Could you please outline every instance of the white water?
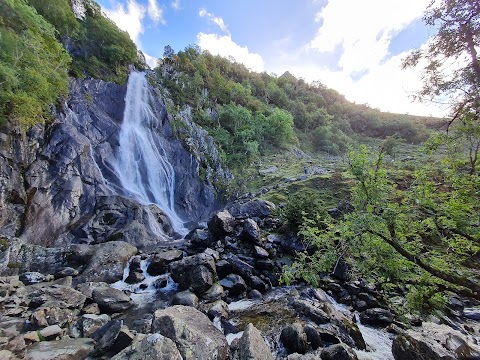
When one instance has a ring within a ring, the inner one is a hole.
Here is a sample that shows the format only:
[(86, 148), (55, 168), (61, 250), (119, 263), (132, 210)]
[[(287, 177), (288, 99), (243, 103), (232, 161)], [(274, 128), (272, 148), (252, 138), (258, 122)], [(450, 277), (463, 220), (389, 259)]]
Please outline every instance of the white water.
[[(175, 231), (181, 235), (185, 235), (189, 231), (184, 227), (184, 222), (177, 214), (174, 208), (174, 202), (175, 174), (174, 169), (167, 157), (162, 144), (162, 139), (158, 134), (159, 119), (155, 115), (150, 105), (153, 99), (144, 73), (132, 72), (129, 77), (125, 102), (124, 117), (119, 136), (119, 148), (115, 169), (125, 193), (144, 205), (155, 204), (168, 216)], [(152, 231), (164, 235), (160, 228), (153, 226)]]
[[(124, 268), (123, 279), (116, 282), (110, 286), (116, 289), (129, 291), (131, 299), (138, 305), (145, 305), (155, 300), (157, 291), (172, 292), (177, 290), (178, 286), (170, 277), (169, 274), (164, 274), (157, 276), (152, 276), (148, 274), (147, 269), (149, 264), (149, 260), (141, 260), (140, 267), (145, 278), (141, 283), (129, 284), (125, 282), (130, 272), (130, 264), (135, 257), (132, 257)], [(160, 289), (154, 285), (158, 282), (163, 280), (167, 280), (166, 286)]]

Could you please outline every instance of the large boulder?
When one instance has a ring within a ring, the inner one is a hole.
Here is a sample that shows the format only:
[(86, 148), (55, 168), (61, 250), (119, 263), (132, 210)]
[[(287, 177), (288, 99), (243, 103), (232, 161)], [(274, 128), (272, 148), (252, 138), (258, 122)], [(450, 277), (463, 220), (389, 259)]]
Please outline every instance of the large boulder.
[(274, 359), (268, 346), (262, 336), (259, 330), (254, 327), (251, 323), (249, 323), (243, 333), (239, 341), (239, 345), (238, 356), (239, 360), (272, 360)]
[(392, 323), (394, 319), (394, 315), (388, 310), (380, 308), (372, 308), (366, 310), (360, 314), (360, 319), (362, 323), (370, 325), (379, 326), (387, 326)]
[(56, 341), (45, 341), (34, 344), (28, 347), (24, 360), (76, 360), (85, 359), (94, 349), (95, 344), (93, 340), (86, 338), (79, 339), (64, 339)]
[(214, 283), (217, 277), (214, 258), (210, 255), (205, 253), (195, 255), (186, 257), (181, 260), (170, 263), (170, 270), (172, 279), (177, 282), (182, 290), (188, 289), (190, 288), (195, 294), (200, 294), (208, 290)]
[(392, 345), (392, 350), (395, 360), (446, 360), (461, 359), (463, 360), (480, 358), (480, 347), (474, 343), (474, 339), (471, 339), (460, 332), (451, 328), (446, 325), (440, 325), (428, 322), (423, 324), (421, 328), (407, 330), (395, 338)]
[(285, 327), (282, 331), (280, 336), (280, 340), (283, 344), (290, 352), (295, 353), (305, 354), (308, 349), (308, 343), (307, 336), (302, 325), (298, 323), (294, 323)]
[(229, 274), (228, 276), (221, 280), (220, 280), (219, 284), (224, 288), (222, 289), (228, 290), (230, 296), (235, 296), (239, 295), (243, 293), (247, 290), (247, 286), (244, 280), (240, 275), (234, 274)]
[(113, 357), (112, 360), (183, 360), (181, 355), (174, 342), (168, 338), (158, 334), (149, 334), (142, 338), (138, 338), (129, 346)]
[(226, 210), (218, 212), (213, 215), (208, 222), (208, 228), (213, 235), (219, 237), (227, 235), (233, 233), (235, 229), (235, 220), (233, 216)]
[(183, 251), (176, 249), (172, 250), (168, 250), (163, 252), (156, 253), (150, 261), (147, 269), (147, 273), (154, 276), (160, 275), (166, 273), (168, 270), (168, 265), (175, 261), (181, 260), (183, 257)]
[(270, 216), (275, 209), (275, 204), (271, 203), (271, 202), (259, 199), (254, 199), (242, 204), (235, 204), (229, 209), (232, 215), (237, 218), (265, 218)]
[(243, 227), (240, 236), (242, 239), (248, 242), (255, 243), (259, 243), (260, 241), (260, 229), (257, 223), (252, 219), (246, 219), (243, 223)]
[(92, 294), (94, 302), (96, 302), (102, 312), (107, 313), (115, 313), (124, 311), (128, 309), (133, 306), (133, 302), (130, 297), (120, 290), (109, 287), (100, 287), (94, 289)]
[(107, 243), (95, 245), (77, 245), (71, 248), (75, 254), (71, 256), (78, 262), (86, 265), (80, 275), (75, 278), (76, 284), (87, 282), (101, 282), (112, 283), (122, 279), (124, 269), (130, 258), (137, 254), (137, 248), (130, 244), (122, 241), (112, 241)]
[(337, 344), (324, 348), (321, 352), (321, 360), (358, 360), (356, 353), (352, 349), (347, 346), (343, 344)]
[(51, 285), (47, 283), (45, 284), (32, 285), (26, 287), (27, 298), (29, 301), (29, 306), (33, 308), (49, 303), (55, 302), (57, 307), (74, 309), (78, 309), (82, 308), (86, 299), (86, 296), (80, 292), (68, 286), (56, 285)]
[(174, 341), (184, 360), (202, 359), (223, 360), (229, 358), (229, 347), (224, 335), (211, 322), (206, 315), (191, 307), (178, 305), (161, 310), (157, 310), (154, 315), (154, 320), (151, 329)]

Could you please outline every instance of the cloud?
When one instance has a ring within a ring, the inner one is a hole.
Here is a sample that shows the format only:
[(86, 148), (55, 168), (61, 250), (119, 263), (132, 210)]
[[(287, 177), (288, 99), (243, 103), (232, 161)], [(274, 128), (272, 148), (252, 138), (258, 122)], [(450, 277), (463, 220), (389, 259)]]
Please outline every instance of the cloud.
[(201, 17), (205, 17), (211, 22), (215, 24), (225, 33), (229, 35), (230, 33), (224, 21), (221, 17), (218, 17), (213, 14), (206, 11), (206, 9), (202, 8), (199, 12), (199, 16)]
[(163, 16), (163, 9), (158, 5), (157, 0), (148, 0), (148, 14), (149, 16), (152, 20), (156, 24), (160, 23), (164, 25), (166, 24), (166, 22)]
[(174, 10), (179, 10), (181, 7), (181, 0), (173, 0), (170, 5)]
[(257, 72), (263, 72), (265, 68), (264, 62), (261, 56), (255, 53), (251, 53), (246, 46), (243, 47), (235, 43), (229, 35), (220, 36), (216, 34), (211, 34), (199, 33), (197, 36), (197, 40), (198, 44), (202, 50), (207, 50), (214, 55), (219, 55), (225, 57), (233, 57), (237, 62), (242, 63), (248, 68)]
[(144, 32), (144, 28), (142, 22), (145, 15), (145, 7), (139, 4), (134, 0), (128, 0), (127, 6), (126, 10), (122, 4), (117, 4), (116, 8), (112, 10), (104, 8), (103, 10), (106, 16), (110, 18), (121, 30), (127, 31), (133, 41), (139, 46), (139, 36)]
[(392, 38), (409, 24), (420, 17), (431, 0), (424, 0), (407, 1), (403, 0), (365, 0), (361, 1), (341, 0), (329, 0), (328, 4), (316, 15), (316, 19), (321, 25), (315, 37), (309, 44), (312, 49), (322, 52), (334, 52), (338, 46), (342, 48), (342, 53), (338, 65), (348, 74), (360, 73), (383, 61), (389, 55), (388, 50)]
[(158, 58), (147, 54), (145, 53), (143, 53), (145, 57), (145, 59), (147, 63), (152, 69), (156, 67)]

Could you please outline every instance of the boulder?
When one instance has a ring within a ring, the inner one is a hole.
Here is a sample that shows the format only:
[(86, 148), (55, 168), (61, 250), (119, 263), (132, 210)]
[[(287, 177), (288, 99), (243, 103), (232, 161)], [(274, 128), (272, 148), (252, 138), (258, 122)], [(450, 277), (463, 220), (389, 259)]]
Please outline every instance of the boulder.
[(394, 340), (392, 346), (392, 352), (395, 360), (431, 360), (476, 359), (480, 358), (480, 347), (474, 343), (474, 340), (455, 330), (446, 325), (442, 325), (426, 322), (420, 328), (410, 329), (399, 335)]
[(101, 311), (105, 313), (112, 313), (121, 312), (126, 310), (133, 306), (133, 303), (129, 296), (120, 290), (108, 287), (94, 288), (92, 295), (93, 299), (98, 305)]
[(62, 269), (54, 274), (54, 278), (57, 279), (64, 278), (69, 276), (74, 277), (78, 275), (79, 273), (79, 271), (71, 267), (66, 267)]
[(86, 314), (81, 317), (77, 323), (77, 326), (81, 332), (82, 337), (90, 337), (94, 333), (100, 328), (110, 321), (110, 317), (105, 314), (98, 315), (90, 314)]
[(271, 216), (273, 212), (276, 208), (275, 204), (271, 203), (271, 202), (259, 199), (254, 199), (243, 204), (237, 204), (233, 205), (230, 209), (232, 216), (239, 218), (265, 218)]
[(167, 272), (169, 264), (175, 261), (181, 260), (183, 257), (183, 252), (180, 250), (174, 249), (176, 250), (170, 250), (158, 253), (155, 254), (151, 260), (147, 268), (147, 273), (153, 276), (161, 275)]
[(273, 360), (274, 358), (268, 346), (262, 336), (259, 330), (254, 327), (251, 323), (249, 323), (243, 333), (239, 341), (239, 345), (238, 356), (239, 360)]
[(235, 220), (233, 216), (227, 210), (223, 210), (213, 215), (208, 222), (208, 228), (211, 233), (215, 236), (220, 237), (230, 234), (234, 232), (235, 224)]
[(252, 219), (246, 219), (243, 223), (243, 225), (242, 230), (240, 235), (241, 239), (242, 239), (248, 242), (255, 243), (259, 243), (260, 241), (260, 236), (261, 232), (259, 227), (257, 223)]
[(355, 352), (345, 344), (336, 344), (323, 349), (320, 356), (322, 360), (359, 360)]
[(211, 288), (204, 293), (202, 295), (202, 299), (211, 302), (211, 301), (215, 301), (221, 299), (225, 294), (224, 289), (220, 284), (216, 283), (214, 284), (213, 284)]
[(142, 339), (138, 338), (129, 346), (113, 357), (112, 360), (183, 360), (181, 355), (174, 342), (170, 339), (159, 334), (148, 334)]
[(380, 308), (372, 308), (366, 310), (360, 314), (360, 319), (363, 324), (386, 327), (392, 323), (394, 319), (394, 315), (388, 310)]
[(229, 346), (223, 334), (211, 322), (206, 315), (191, 307), (177, 305), (161, 310), (157, 310), (154, 315), (154, 320), (152, 326), (152, 330), (161, 334), (174, 341), (184, 360), (203, 359), (207, 359), (224, 360), (229, 358)]
[(305, 324), (307, 325), (304, 325), (304, 331), (307, 337), (307, 340), (311, 348), (315, 350), (319, 348), (320, 347), (322, 347), (323, 343), (321, 339), (320, 335), (317, 329), (313, 326), (309, 324)]
[(175, 305), (182, 305), (186, 306), (197, 307), (198, 305), (199, 300), (197, 296), (193, 293), (187, 290), (183, 291), (175, 294), (172, 299), (172, 304)]
[(473, 308), (464, 308), (463, 311), (463, 315), (467, 318), (474, 320), (480, 321), (480, 308), (476, 307), (478, 308), (471, 307)]
[(47, 327), (40, 330), (39, 332), (40, 336), (46, 340), (53, 340), (59, 337), (63, 334), (63, 330), (57, 325), (52, 325)]
[(78, 262), (87, 264), (80, 275), (75, 278), (75, 283), (78, 284), (88, 282), (101, 282), (112, 283), (122, 279), (124, 269), (130, 258), (137, 253), (137, 248), (126, 242), (120, 241), (111, 241), (106, 243), (91, 246), (89, 245), (77, 245), (72, 247)]
[(318, 307), (311, 303), (305, 300), (296, 300), (292, 302), (292, 306), (296, 311), (298, 313), (308, 318), (313, 321), (317, 324), (324, 324), (329, 322), (330, 318), (328, 314), (324, 311)]
[(29, 286), (26, 288), (27, 294), (27, 298), (30, 302), (29, 307), (36, 308), (48, 302), (55, 302), (58, 306), (60, 302), (62, 308), (78, 309), (82, 308), (86, 299), (86, 296), (80, 292), (67, 286), (55, 285), (49, 286), (48, 284), (44, 286), (34, 285)]
[(294, 323), (283, 328), (280, 336), (280, 340), (283, 344), (291, 353), (295, 353), (304, 354), (308, 351), (308, 343), (307, 336), (302, 325), (298, 323)]
[(182, 259), (171, 263), (170, 266), (171, 276), (174, 281), (178, 283), (181, 289), (187, 289), (191, 288), (195, 294), (200, 294), (208, 290), (214, 283), (217, 277), (216, 272), (215, 262), (212, 256), (204, 253), (186, 257)]
[(247, 287), (247, 286), (244, 280), (240, 275), (235, 274), (231, 274), (219, 281), (219, 283), (224, 289), (228, 291), (230, 296), (237, 296), (241, 294), (246, 291)]
[(209, 304), (209, 308), (207, 312), (207, 314), (210, 319), (219, 318), (223, 317), (224, 319), (228, 319), (229, 316), (228, 311), (228, 305), (222, 300), (218, 300), (213, 303)]
[(254, 248), (256, 257), (259, 258), (267, 258), (269, 257), (269, 253), (263, 248), (259, 246), (255, 245)]
[(116, 340), (121, 330), (122, 326), (122, 322), (117, 320), (111, 320), (98, 329), (93, 333), (91, 337), (95, 342), (95, 355), (102, 355), (110, 350), (114, 347)]
[(87, 338), (82, 338), (80, 339), (64, 339), (56, 341), (40, 342), (32, 345), (27, 348), (27, 350), (24, 360), (76, 360), (85, 359), (94, 349), (94, 341)]

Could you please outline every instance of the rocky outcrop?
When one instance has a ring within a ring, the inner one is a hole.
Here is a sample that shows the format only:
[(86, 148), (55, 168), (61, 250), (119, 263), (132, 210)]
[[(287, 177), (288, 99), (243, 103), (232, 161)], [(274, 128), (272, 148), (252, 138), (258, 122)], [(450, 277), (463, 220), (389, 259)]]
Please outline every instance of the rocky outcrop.
[(223, 334), (216, 328), (215, 328), (206, 315), (191, 307), (177, 305), (163, 310), (159, 310), (155, 312), (155, 318), (152, 325), (152, 330), (174, 341), (184, 360), (202, 359), (223, 360), (228, 359), (229, 353), (229, 349), (228, 344)]

